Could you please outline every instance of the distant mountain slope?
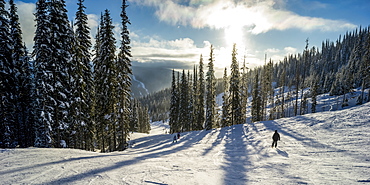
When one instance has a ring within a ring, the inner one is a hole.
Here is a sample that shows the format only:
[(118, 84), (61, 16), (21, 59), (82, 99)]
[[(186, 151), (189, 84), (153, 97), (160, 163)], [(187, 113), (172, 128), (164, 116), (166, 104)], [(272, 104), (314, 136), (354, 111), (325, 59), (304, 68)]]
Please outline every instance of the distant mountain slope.
[[(132, 66), (133, 74), (135, 76), (135, 80), (132, 80), (132, 90), (134, 94), (135, 98), (141, 95), (145, 95), (148, 93), (151, 93), (159, 91), (165, 88), (170, 87), (172, 78), (172, 69), (169, 69), (160, 67)], [(145, 86), (146, 90), (142, 89), (143, 85)], [(147, 93), (143, 93), (146, 91), (147, 91)]]
[(135, 75), (132, 75), (132, 79), (131, 84), (132, 82), (131, 89), (132, 93), (134, 97), (138, 97), (145, 96), (149, 94), (149, 90), (146, 87), (144, 83), (138, 80), (137, 80)]

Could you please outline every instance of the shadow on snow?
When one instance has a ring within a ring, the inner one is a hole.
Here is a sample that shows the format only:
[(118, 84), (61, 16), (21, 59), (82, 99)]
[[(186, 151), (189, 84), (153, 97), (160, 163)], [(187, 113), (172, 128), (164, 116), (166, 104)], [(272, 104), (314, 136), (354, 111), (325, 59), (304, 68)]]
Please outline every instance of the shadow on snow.
[(229, 127), (223, 128), (220, 133), (224, 133), (226, 142), (225, 147), (225, 161), (221, 168), (225, 171), (224, 180), (223, 184), (244, 184), (248, 181), (247, 172), (246, 166), (251, 166), (251, 163), (248, 158), (247, 141), (246, 135), (248, 131), (246, 125), (240, 124), (241, 125), (236, 125)]
[[(78, 174), (53, 180), (54, 181), (47, 182), (47, 184), (66, 184), (81, 180), (89, 177), (93, 177), (101, 173), (118, 169), (124, 166), (131, 165), (147, 159), (156, 158), (183, 151), (191, 147), (193, 143), (198, 142), (203, 139), (206, 135), (208, 131), (200, 131), (196, 132), (182, 133), (185, 134), (181, 137), (191, 137), (192, 139), (181, 140), (178, 144), (172, 145), (172, 138), (168, 135), (161, 135), (151, 136), (143, 138), (139, 138), (136, 142), (144, 140), (148, 143), (156, 143), (154, 137), (160, 137), (162, 142), (155, 144), (154, 148), (150, 147), (150, 149), (141, 153), (150, 153), (146, 155), (139, 156), (130, 160), (125, 160), (118, 162), (113, 165), (101, 168), (94, 169)], [(122, 155), (128, 155), (120, 153), (112, 156)], [(144, 144), (139, 144), (135, 147), (144, 146)], [(110, 156), (112, 155), (103, 155), (106, 156)], [(184, 143), (181, 146), (180, 143)]]

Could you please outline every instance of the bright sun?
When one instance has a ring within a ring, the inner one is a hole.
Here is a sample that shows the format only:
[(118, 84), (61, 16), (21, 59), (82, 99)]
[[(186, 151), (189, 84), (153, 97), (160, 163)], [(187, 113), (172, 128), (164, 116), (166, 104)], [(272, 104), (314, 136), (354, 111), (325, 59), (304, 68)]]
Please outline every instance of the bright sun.
[(240, 47), (244, 44), (243, 41), (244, 40), (243, 37), (244, 36), (243, 31), (243, 27), (238, 25), (232, 25), (226, 28), (225, 28), (224, 32), (224, 36), (225, 42), (227, 46), (225, 47), (232, 47), (233, 44), (235, 44), (239, 47)]

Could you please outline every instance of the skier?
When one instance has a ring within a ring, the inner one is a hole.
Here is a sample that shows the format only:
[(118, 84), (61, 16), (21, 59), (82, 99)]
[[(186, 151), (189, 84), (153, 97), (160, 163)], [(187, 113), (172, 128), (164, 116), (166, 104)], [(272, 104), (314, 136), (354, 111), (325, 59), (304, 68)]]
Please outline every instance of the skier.
[(177, 144), (177, 135), (175, 133), (173, 137), (173, 142), (172, 143), (176, 142)]
[(178, 132), (177, 135), (177, 139), (180, 139), (180, 132)]
[(272, 149), (275, 145), (275, 149), (277, 146), (277, 141), (280, 140), (280, 136), (278, 132), (277, 131), (276, 129), (275, 132), (272, 137), (273, 141), (272, 145)]

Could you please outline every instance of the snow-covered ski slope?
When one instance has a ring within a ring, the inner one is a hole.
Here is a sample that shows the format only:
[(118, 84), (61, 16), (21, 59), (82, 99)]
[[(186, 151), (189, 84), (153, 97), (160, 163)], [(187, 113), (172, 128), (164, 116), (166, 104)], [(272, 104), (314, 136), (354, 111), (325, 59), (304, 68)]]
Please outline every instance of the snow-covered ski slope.
[[(163, 123), (153, 123), (153, 134), (134, 134), (133, 147), (122, 152), (104, 153), (98, 153), (69, 149), (43, 149), (39, 148), (17, 149), (2, 149), (0, 153), (0, 184), (110, 184), (133, 184), (156, 185), (160, 184), (187, 185), (203, 184), (208, 185), (226, 184), (230, 185), (245, 184), (370, 184), (370, 103), (338, 111), (325, 112), (275, 120), (234, 126), (220, 129), (183, 133), (178, 143), (172, 144), (172, 136), (164, 133)], [(281, 136), (277, 149), (271, 147), (273, 130), (278, 130)]]

